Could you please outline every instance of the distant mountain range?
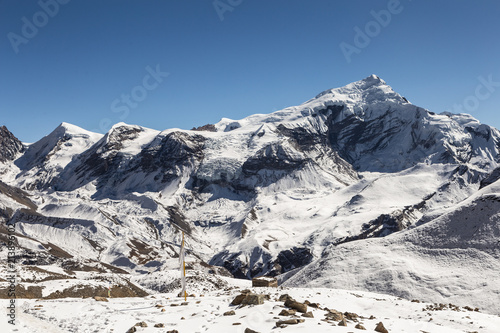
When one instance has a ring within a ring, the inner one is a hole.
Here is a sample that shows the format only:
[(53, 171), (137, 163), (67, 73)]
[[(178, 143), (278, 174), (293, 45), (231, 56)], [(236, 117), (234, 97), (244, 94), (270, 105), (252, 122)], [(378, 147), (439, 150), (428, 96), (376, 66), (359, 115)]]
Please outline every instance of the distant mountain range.
[[(222, 119), (219, 123), (191, 130), (172, 129), (160, 131), (119, 123), (103, 136), (64, 122), (47, 136), (30, 145), (23, 144), (4, 127), (0, 128), (0, 218), (5, 222), (16, 221), (19, 242), (25, 264), (56, 263), (67, 269), (92, 269), (117, 272), (146, 273), (163, 269), (164, 263), (178, 254), (182, 230), (186, 233), (189, 255), (204, 265), (221, 266), (237, 277), (246, 278), (261, 275), (277, 275), (287, 285), (309, 285), (384, 292), (408, 298), (464, 298), (468, 303), (490, 306), (499, 300), (500, 182), (499, 162), (500, 132), (466, 114), (434, 113), (412, 104), (376, 75), (343, 87), (325, 91), (305, 103), (269, 114), (256, 114), (240, 120)], [(6, 230), (2, 225), (0, 239), (5, 241)]]

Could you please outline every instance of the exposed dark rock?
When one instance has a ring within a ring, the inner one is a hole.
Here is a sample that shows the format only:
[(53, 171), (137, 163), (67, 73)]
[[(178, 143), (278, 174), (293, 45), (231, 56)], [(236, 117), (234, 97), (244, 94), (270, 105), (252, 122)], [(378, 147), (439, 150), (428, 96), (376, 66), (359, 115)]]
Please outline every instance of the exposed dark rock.
[[(388, 110), (377, 118), (368, 118), (364, 119), (356, 115), (351, 114), (342, 119), (332, 113), (327, 120), (328, 131), (327, 136), (331, 145), (340, 155), (344, 159), (353, 165), (357, 171), (399, 171), (410, 167), (424, 160), (429, 155), (420, 153), (424, 151), (440, 151), (442, 155), (436, 155), (435, 162), (440, 163), (466, 163), (472, 157), (472, 149), (470, 143), (463, 145), (459, 143), (443, 141), (445, 139), (438, 139), (440, 133), (437, 128), (430, 131), (422, 131), (423, 124), (422, 119), (433, 116), (418, 107), (414, 112), (414, 118), (397, 116), (400, 110)], [(373, 158), (378, 152), (387, 151), (392, 145), (397, 146), (398, 142), (397, 136), (404, 131), (412, 138), (412, 143), (403, 151), (398, 159), (384, 162), (380, 162)], [(488, 135), (488, 130), (483, 130), (479, 132), (469, 129), (472, 137), (481, 137), (488, 141), (492, 137)], [(373, 163), (359, 163), (362, 159), (366, 160), (372, 157)]]
[(277, 126), (277, 130), (283, 135), (288, 137), (296, 142), (298, 148), (302, 150), (307, 150), (312, 148), (313, 146), (324, 142), (324, 138), (316, 133), (307, 130), (301, 127), (291, 129), (286, 127), (282, 124)]
[(97, 198), (105, 193), (110, 194), (116, 186), (123, 183), (138, 172), (143, 172), (156, 175), (148, 183), (138, 183), (131, 180), (130, 192), (157, 191), (167, 183), (178, 178), (186, 167), (195, 167), (203, 158), (202, 148), (205, 137), (198, 135), (190, 135), (183, 132), (173, 132), (154, 140), (136, 156), (131, 156), (121, 151), (125, 141), (135, 139), (143, 129), (125, 126), (116, 128), (88, 150), (69, 163), (54, 184), (56, 190), (72, 190), (94, 180), (99, 191), (93, 196)]
[(253, 156), (248, 159), (242, 166), (242, 171), (247, 175), (256, 175), (261, 170), (265, 169), (279, 171), (290, 171), (298, 169), (304, 165), (306, 161), (305, 159), (301, 158), (279, 144), (273, 143), (261, 149)]
[(293, 299), (290, 295), (286, 294), (282, 294), (281, 296), (280, 294), (279, 301), (285, 302), (284, 301), (291, 299), (289, 300), (293, 300)]
[(159, 142), (153, 141), (149, 146), (142, 150), (138, 157), (139, 161), (139, 165), (141, 169), (147, 172), (162, 171), (166, 176), (159, 180), (164, 183), (176, 178), (179, 174), (176, 168), (183, 167), (191, 165), (195, 161), (199, 161), (203, 159), (203, 154), (202, 150), (203, 144), (206, 139), (202, 136), (198, 135), (191, 135), (181, 132), (172, 132), (165, 136)]
[(29, 198), (30, 196), (28, 193), (22, 190), (12, 186), (8, 185), (0, 180), (0, 193), (1, 193), (9, 197), (19, 203), (27, 207), (27, 209), (33, 212), (35, 212), (38, 208), (36, 204)]
[(249, 328), (246, 328), (244, 332), (245, 333), (261, 333), (256, 331), (255, 331)]
[(234, 277), (239, 278), (246, 279), (251, 278), (255, 276), (262, 275), (263, 271), (271, 271), (273, 264), (271, 260), (271, 256), (267, 253), (262, 251), (262, 248), (254, 248), (254, 255), (258, 255), (263, 258), (263, 262), (256, 263), (250, 270), (248, 262), (243, 262), (239, 257), (242, 253), (231, 253), (228, 251), (224, 251), (215, 256), (210, 260), (209, 264), (222, 266), (228, 270)]
[(362, 330), (366, 330), (366, 329), (362, 324), (358, 323), (355, 327), (357, 329)]
[(278, 254), (277, 262), (281, 267), (281, 273), (283, 273), (296, 268), (304, 266), (308, 264), (313, 260), (313, 256), (309, 248), (302, 248), (294, 247), (290, 249), (282, 251)]
[(344, 314), (336, 310), (330, 309), (328, 309), (328, 311), (325, 315), (328, 320), (340, 321), (340, 320), (344, 319)]
[(376, 332), (385, 333), (389, 333), (388, 331), (384, 326), (382, 322), (379, 322), (376, 327), (375, 330)]
[(215, 132), (217, 131), (215, 125), (211, 124), (207, 124), (202, 126), (196, 127), (194, 127), (190, 130), (197, 131), (204, 131)]
[(245, 298), (246, 296), (246, 294), (240, 294), (235, 297), (231, 303), (231, 305), (236, 305), (234, 306), (240, 305)]
[(345, 312), (344, 315), (345, 318), (351, 321), (358, 321), (359, 315), (355, 314), (357, 313)]
[(302, 319), (289, 319), (285, 320), (281, 320), (276, 323), (277, 328), (278, 327), (282, 327), (288, 325), (295, 325), (301, 323), (302, 323), (306, 320)]
[(14, 160), (18, 154), (24, 150), (24, 147), (20, 140), (19, 140), (8, 130), (6, 126), (0, 126), (0, 163)]
[[(15, 293), (17, 298), (21, 298), (36, 299), (42, 298), (42, 293), (43, 287), (41, 286), (27, 286), (27, 288), (22, 284), (16, 284), (15, 289)], [(4, 287), (6, 288), (0, 288), (0, 299), (9, 299), (13, 297), (11, 295), (10, 297), (9, 287)]]
[(262, 294), (255, 294), (249, 293), (251, 294), (247, 294), (243, 300), (242, 299), (241, 305), (259, 305), (264, 304), (265, 298), (266, 300), (266, 296)]
[(297, 311), (293, 309), (284, 309), (277, 315), (282, 316), (290, 316), (295, 315)]
[(292, 299), (287, 299), (284, 303), (285, 306), (298, 311), (299, 312), (303, 313), (307, 313), (307, 305), (303, 303), (298, 302)]
[(480, 189), (492, 184), (500, 179), (500, 168), (495, 168), (490, 174), (480, 181)]
[(305, 312), (307, 313), (303, 313), (302, 317), (309, 318), (314, 318), (314, 316), (312, 312)]

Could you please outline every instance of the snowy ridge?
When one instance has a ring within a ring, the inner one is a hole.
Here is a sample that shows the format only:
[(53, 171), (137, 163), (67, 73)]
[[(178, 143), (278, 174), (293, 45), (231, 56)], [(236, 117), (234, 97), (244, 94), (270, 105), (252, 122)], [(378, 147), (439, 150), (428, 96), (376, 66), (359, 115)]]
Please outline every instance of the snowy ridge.
[(43, 187), (50, 183), (71, 161), (74, 156), (80, 154), (90, 147), (100, 139), (103, 135), (87, 131), (79, 127), (63, 122), (50, 134), (38, 141), (28, 146), (27, 151), (20, 158), (15, 161), (16, 166), (23, 171), (17, 175), (19, 186), (28, 189), (35, 187)]

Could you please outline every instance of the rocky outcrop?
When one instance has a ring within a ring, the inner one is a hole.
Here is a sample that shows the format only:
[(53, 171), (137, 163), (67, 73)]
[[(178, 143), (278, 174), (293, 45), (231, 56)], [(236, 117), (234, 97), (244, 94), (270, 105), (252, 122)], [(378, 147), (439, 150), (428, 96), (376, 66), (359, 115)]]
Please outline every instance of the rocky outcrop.
[(14, 160), (18, 154), (24, 150), (24, 147), (20, 140), (19, 140), (8, 130), (6, 126), (0, 126), (0, 163)]
[(384, 326), (382, 322), (379, 322), (376, 327), (375, 330), (376, 332), (385, 333), (389, 333), (388, 331)]
[(480, 189), (492, 184), (500, 179), (500, 168), (496, 168), (488, 175), (485, 178), (480, 181)]
[(309, 248), (301, 247), (303, 248), (296, 247), (290, 248), (292, 249), (282, 251), (278, 254), (277, 259), (277, 263), (281, 269), (280, 273), (284, 273), (293, 269), (304, 266), (308, 264), (313, 260), (313, 256)]
[(240, 295), (236, 296), (231, 303), (231, 305), (235, 305), (235, 306), (239, 305), (243, 306), (248, 305), (259, 305), (264, 304), (265, 299), (268, 298), (268, 295), (261, 294), (257, 294), (253, 293), (248, 290), (243, 290)]
[(278, 287), (278, 282), (276, 278), (270, 277), (256, 277), (252, 279), (252, 287)]

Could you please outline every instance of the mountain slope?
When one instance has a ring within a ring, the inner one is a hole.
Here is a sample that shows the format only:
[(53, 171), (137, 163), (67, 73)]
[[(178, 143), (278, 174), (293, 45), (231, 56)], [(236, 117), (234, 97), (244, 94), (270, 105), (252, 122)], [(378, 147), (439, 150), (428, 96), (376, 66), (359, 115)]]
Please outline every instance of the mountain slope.
[(287, 281), (286, 286), (330, 287), (343, 289), (375, 291), (411, 299), (439, 302), (452, 302), (456, 304), (471, 304), (491, 313), (499, 314), (497, 305), (500, 301), (500, 281), (497, 274), (500, 269), (500, 182), (496, 182), (457, 205), (438, 218), (423, 225), (386, 237), (328, 247), (317, 261), (305, 267)]

